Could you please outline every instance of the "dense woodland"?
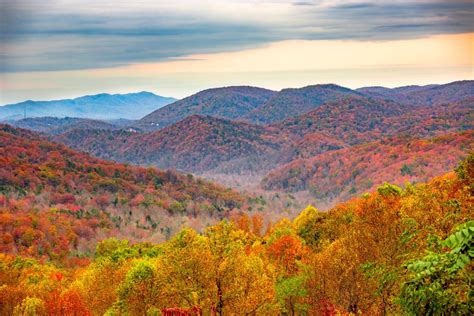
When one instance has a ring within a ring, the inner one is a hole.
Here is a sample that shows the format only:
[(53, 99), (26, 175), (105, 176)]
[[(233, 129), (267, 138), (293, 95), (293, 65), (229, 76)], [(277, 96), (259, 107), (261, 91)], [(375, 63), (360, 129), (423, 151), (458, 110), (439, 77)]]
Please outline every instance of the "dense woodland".
[[(303, 192), (317, 198), (318, 206), (330, 205), (358, 195), (365, 190), (372, 190), (387, 180), (401, 186), (407, 181), (425, 181), (450, 170), (458, 160), (466, 157), (473, 148), (472, 135), (462, 136), (458, 133), (473, 131), (474, 81), (460, 81), (445, 85), (389, 89), (376, 87), (353, 90), (332, 84), (310, 86), (297, 89), (285, 89), (278, 92), (252, 87), (227, 87), (206, 90), (163, 107), (135, 122), (128, 128), (100, 125), (96, 122), (67, 123), (63, 121), (53, 122), (49, 130), (37, 121), (20, 121), (17, 125), (46, 132), (52, 140), (101, 158), (139, 165), (174, 169), (208, 178), (239, 188), (264, 191)], [(391, 163), (392, 158), (382, 156), (384, 151), (404, 150), (395, 160), (396, 166), (389, 173), (389, 178), (378, 177), (379, 169), (373, 168), (374, 174), (368, 174), (363, 184), (356, 176), (364, 173), (364, 166), (358, 162), (368, 154), (363, 152), (376, 147), (381, 155), (371, 155), (372, 163), (376, 165)], [(344, 179), (332, 181), (337, 176), (333, 166), (320, 168), (329, 159), (338, 159), (350, 171), (343, 174)], [(464, 138), (464, 142), (448, 141), (444, 145), (437, 137), (447, 135), (454, 138)], [(445, 156), (432, 153), (441, 150), (451, 153), (447, 162)], [(322, 172), (323, 168), (325, 181), (319, 182)], [(405, 165), (404, 172), (396, 171)], [(414, 143), (414, 150), (408, 147)]]
[[(282, 189), (294, 191), (309, 190), (316, 199), (338, 198), (344, 200), (351, 196), (375, 190), (377, 186), (386, 181), (400, 185), (410, 182), (419, 181), (423, 182), (427, 181), (436, 175), (442, 174), (446, 167), (453, 169), (460, 160), (464, 159), (469, 153), (474, 151), (474, 131), (468, 131), (438, 136), (433, 138), (423, 139), (406, 136), (389, 138), (337, 150), (328, 151), (321, 154), (313, 155), (309, 158), (297, 159), (271, 171), (263, 181), (263, 186), (268, 189)], [(440, 157), (443, 157), (443, 163), (440, 163)]]
[[(319, 85), (277, 92), (253, 87), (231, 87), (206, 90), (158, 109), (140, 120), (108, 122), (74, 118), (29, 118), (0, 126), (0, 315), (392, 315), (474, 315), (473, 269), (474, 245), (474, 81), (463, 81), (445, 85), (413, 86), (392, 89), (373, 87), (353, 90), (333, 85)], [(235, 183), (241, 190), (227, 188), (200, 176)]]
[[(324, 213), (309, 205), (292, 221), (285, 219), (270, 225), (264, 225), (261, 216), (240, 215), (231, 217), (209, 227), (201, 234), (190, 228), (185, 228), (165, 243), (133, 243), (123, 239), (106, 238), (98, 242), (93, 252), (67, 252), (67, 243), (77, 242), (73, 229), (94, 230), (100, 223), (100, 218), (79, 224), (80, 218), (57, 211), (44, 211), (28, 207), (23, 199), (4, 201), (1, 209), (2, 247), (0, 270), (1, 315), (158, 315), (168, 308), (197, 313), (224, 315), (342, 315), (351, 313), (373, 315), (399, 314), (466, 315), (474, 311), (472, 286), (474, 230), (474, 157), (470, 156), (452, 172), (436, 178), (425, 184), (410, 185), (403, 189), (386, 183), (374, 192), (341, 204)], [(39, 232), (58, 236), (59, 240), (52, 239), (54, 256), (49, 259), (42, 256), (39, 250), (48, 251)], [(21, 216), (11, 216), (20, 210)]]
[(3, 235), (0, 245), (3, 252), (34, 255), (40, 258), (53, 259), (67, 257), (70, 252), (88, 253), (93, 250), (95, 240), (109, 236), (125, 236), (132, 240), (163, 241), (183, 227), (192, 227), (199, 230), (227, 215), (235, 208), (246, 210), (252, 205), (244, 195), (202, 179), (196, 179), (191, 175), (184, 175), (169, 171), (163, 171), (153, 168), (134, 167), (94, 158), (61, 145), (52, 143), (32, 132), (3, 125), (0, 129), (0, 204), (3, 208), (0, 229)]

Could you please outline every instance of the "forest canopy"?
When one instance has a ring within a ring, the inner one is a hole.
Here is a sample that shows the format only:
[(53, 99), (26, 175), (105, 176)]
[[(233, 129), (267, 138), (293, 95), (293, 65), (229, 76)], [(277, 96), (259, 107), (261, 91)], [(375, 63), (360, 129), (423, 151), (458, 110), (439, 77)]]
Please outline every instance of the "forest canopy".
[[(295, 220), (284, 219), (274, 224), (264, 225), (261, 217), (242, 214), (212, 225), (200, 233), (190, 228), (183, 229), (168, 241), (156, 244), (108, 238), (99, 241), (92, 253), (68, 253), (54, 260), (28, 250), (37, 246), (36, 226), (41, 225), (41, 218), (20, 221), (11, 217), (11, 204), (3, 201), (1, 210), (2, 248), (0, 271), (0, 288), (1, 314), (32, 315), (62, 314), (101, 315), (157, 315), (170, 308), (197, 313), (225, 315), (266, 315), (285, 314), (289, 315), (382, 314), (471, 314), (474, 308), (472, 287), (474, 244), (473, 198), (474, 188), (474, 156), (470, 155), (455, 171), (433, 179), (429, 183), (409, 184), (403, 189), (390, 184), (383, 185), (374, 192), (338, 205), (327, 212), (321, 212), (309, 205)], [(25, 232), (19, 236), (8, 236), (6, 225), (21, 225)], [(22, 243), (23, 251), (5, 251), (12, 244)], [(75, 264), (71, 264), (71, 257), (77, 258)]]

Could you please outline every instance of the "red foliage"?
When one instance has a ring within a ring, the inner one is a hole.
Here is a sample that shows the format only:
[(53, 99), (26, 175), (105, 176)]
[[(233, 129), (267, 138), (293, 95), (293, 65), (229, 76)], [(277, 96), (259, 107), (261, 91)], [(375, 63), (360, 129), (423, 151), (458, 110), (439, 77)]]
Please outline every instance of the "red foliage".
[[(140, 230), (159, 229), (156, 222), (149, 214), (157, 215), (161, 211), (162, 217), (169, 216), (165, 204), (183, 206), (179, 209), (186, 213), (185, 205), (192, 203), (198, 208), (200, 204), (224, 211), (229, 210), (244, 203), (244, 197), (235, 191), (229, 190), (209, 182), (182, 175), (172, 171), (163, 171), (152, 168), (133, 167), (94, 158), (48, 141), (34, 133), (0, 124), (0, 162), (2, 166), (0, 173), (0, 208), (0, 251), (57, 260), (76, 264), (78, 259), (69, 256), (74, 252), (80, 253), (85, 250), (93, 251), (94, 243), (99, 236), (119, 236), (124, 225), (127, 230), (122, 233), (129, 236), (132, 229), (134, 237), (139, 241), (151, 234)], [(151, 211), (145, 210), (152, 205)], [(167, 227), (161, 227), (162, 231)]]
[(297, 267), (296, 263), (302, 256), (305, 250), (300, 240), (290, 235), (285, 235), (274, 241), (270, 245), (267, 250), (270, 257), (277, 261), (278, 261), (279, 265), (285, 268), (285, 273), (290, 275), (297, 271)]
[(162, 315), (165, 316), (194, 316), (196, 315), (200, 316), (202, 315), (202, 311), (200, 307), (196, 307), (188, 308), (170, 308), (162, 309)]
[(428, 139), (419, 139), (408, 137), (399, 137), (387, 138), (374, 142), (333, 151), (326, 152), (307, 159), (296, 160), (270, 172), (263, 181), (263, 186), (267, 189), (282, 189), (291, 191), (310, 190), (318, 199), (329, 199), (333, 198), (346, 199), (352, 195), (359, 194), (373, 190), (384, 182), (402, 185), (407, 181), (426, 181), (430, 178), (444, 173), (454, 168), (460, 160), (467, 156), (470, 151), (474, 150), (474, 134), (472, 130)]

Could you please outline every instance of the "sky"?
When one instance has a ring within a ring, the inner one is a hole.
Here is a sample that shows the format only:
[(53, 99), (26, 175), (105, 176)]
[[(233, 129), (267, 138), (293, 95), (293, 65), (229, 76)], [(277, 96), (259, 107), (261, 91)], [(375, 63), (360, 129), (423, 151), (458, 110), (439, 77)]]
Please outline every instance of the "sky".
[(165, 96), (183, 97), (207, 88), (234, 85), (253, 85), (277, 90), (287, 87), (297, 87), (321, 83), (335, 83), (353, 88), (364, 86), (380, 85), (390, 87), (413, 84), (445, 83), (457, 80), (474, 79), (474, 0), (293, 0), (176, 0), (172, 1), (152, 0), (0, 0), (0, 105), (29, 99), (40, 100), (60, 99), (105, 92), (114, 93), (126, 93), (146, 90)]

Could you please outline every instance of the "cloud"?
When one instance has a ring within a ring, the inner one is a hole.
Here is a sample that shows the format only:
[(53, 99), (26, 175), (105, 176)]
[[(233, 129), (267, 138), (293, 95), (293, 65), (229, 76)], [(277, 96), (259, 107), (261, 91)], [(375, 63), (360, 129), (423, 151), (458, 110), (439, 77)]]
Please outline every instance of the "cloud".
[(299, 1), (297, 2), (293, 2), (292, 5), (297, 6), (313, 6), (317, 4), (315, 2), (307, 1)]
[(300, 1), (268, 0), (264, 1), (250, 0), (229, 1), (223, 0), (142, 1), (80, 0), (0, 0), (0, 72), (51, 71), (113, 67), (136, 63), (164, 61), (188, 55), (240, 50), (267, 45), (272, 42), (292, 39), (327, 40), (343, 39), (352, 40), (386, 40), (425, 37), (430, 35), (474, 32), (472, 1), (402, 1), (398, 0), (376, 1)]
[(342, 4), (334, 7), (340, 10), (348, 10), (373, 8), (377, 6), (373, 3), (367, 2), (363, 2), (359, 3), (352, 3)]
[(0, 74), (0, 104), (12, 103), (30, 99), (50, 99), (73, 98), (81, 95), (105, 92), (114, 93), (123, 93), (146, 90), (162, 95), (170, 95), (176, 97), (183, 97), (207, 88), (230, 85), (255, 85), (277, 90), (287, 87), (298, 87), (319, 83), (335, 83), (350, 87), (373, 85), (397, 86), (415, 84), (445, 83), (462, 79), (474, 79), (472, 56), (474, 52), (471, 44), (474, 39), (474, 33), (469, 34), (441, 35), (420, 39), (366, 42), (345, 40), (316, 41), (296, 40), (277, 42), (263, 47), (233, 52), (193, 55), (170, 61), (155, 63), (150, 62), (110, 68), (67, 71), (16, 73)]

